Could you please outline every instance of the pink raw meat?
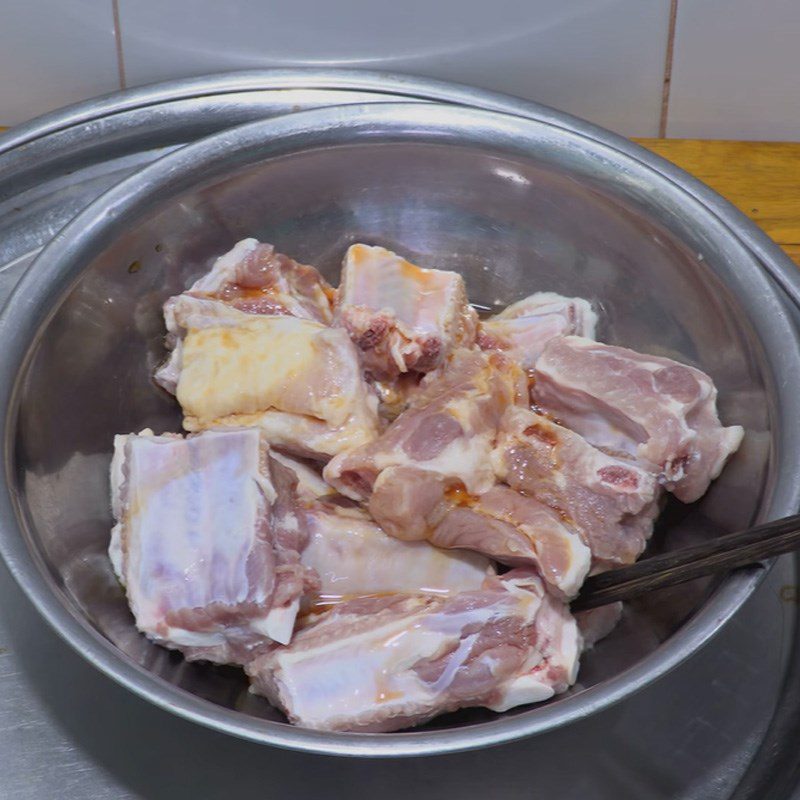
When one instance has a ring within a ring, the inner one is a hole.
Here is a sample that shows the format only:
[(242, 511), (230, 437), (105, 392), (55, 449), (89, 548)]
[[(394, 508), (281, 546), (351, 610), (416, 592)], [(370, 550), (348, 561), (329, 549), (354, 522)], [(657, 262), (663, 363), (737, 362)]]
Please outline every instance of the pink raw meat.
[(317, 730), (390, 731), (421, 724), (436, 715), (470, 706), (484, 706), (497, 711), (544, 700), (567, 689), (576, 679), (581, 642), (577, 627), (566, 606), (545, 592), (540, 579), (530, 571), (515, 570), (499, 578), (488, 578), (481, 589), (445, 598), (403, 594), (360, 599), (341, 604), (298, 632), (289, 647), (278, 647), (245, 666), (255, 689), (284, 711), (293, 723)]
[(450, 353), (458, 347), (471, 346), (475, 338), (477, 315), (469, 305), (463, 279), (455, 272), (420, 268), (384, 248), (355, 243), (348, 250), (343, 263), (341, 282), (336, 294), (335, 313), (336, 324), (343, 326), (363, 355), (365, 367), (378, 379), (393, 378), (408, 371), (427, 372), (443, 364)]
[(316, 585), (315, 574), (300, 564), (300, 554), (308, 542), (304, 518), (297, 510), (294, 474), (271, 458), (267, 444), (255, 428), (206, 432), (185, 438), (172, 434), (155, 436), (147, 432), (116, 437), (112, 473), (112, 507), (118, 521), (111, 536), (110, 557), (125, 590), (139, 630), (161, 645), (182, 651), (188, 659), (243, 664), (268, 647), (272, 641), (289, 642), (301, 594)]
[(533, 392), (536, 404), (597, 447), (634, 458), (655, 474), (666, 489), (685, 502), (695, 501), (705, 493), (711, 481), (718, 476), (729, 456), (738, 448), (743, 436), (741, 426), (722, 427), (716, 409), (717, 391), (711, 379), (699, 370), (665, 358), (647, 355), (573, 336), (550, 339), (536, 365)]
[(155, 374), (154, 379), (170, 393), (175, 393), (181, 366), (182, 342), (189, 328), (241, 325), (241, 314), (270, 315), (286, 315), (328, 324), (332, 321), (331, 299), (334, 292), (314, 267), (301, 264), (275, 251), (273, 246), (251, 238), (238, 242), (231, 251), (218, 258), (209, 272), (193, 283), (188, 290), (167, 300), (164, 305), (164, 315), (167, 332), (167, 347), (172, 352)]
[(499, 439), (492, 456), (497, 476), (511, 487), (544, 503), (558, 512), (576, 528), (591, 549), (596, 568), (632, 563), (642, 552), (651, 533), (661, 491), (653, 474), (632, 461), (611, 456), (591, 445), (578, 434), (531, 410), (514, 408), (507, 411), (503, 420)]
[(589, 302), (581, 298), (571, 298), (548, 292), (534, 294), (509, 306), (503, 311), (479, 323), (477, 343), (484, 350), (501, 350), (514, 359), (526, 370), (532, 369), (547, 342), (554, 337), (573, 334), (593, 338), (597, 317)]

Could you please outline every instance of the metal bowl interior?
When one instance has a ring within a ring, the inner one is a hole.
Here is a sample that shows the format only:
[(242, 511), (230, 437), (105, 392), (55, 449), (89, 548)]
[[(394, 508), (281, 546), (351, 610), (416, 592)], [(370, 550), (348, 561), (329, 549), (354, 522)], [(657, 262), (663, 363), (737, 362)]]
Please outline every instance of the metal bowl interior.
[(688, 507), (672, 502), (660, 520), (652, 549), (669, 549), (794, 511), (798, 505), (798, 445), (791, 423), (797, 417), (800, 377), (797, 337), (780, 297), (753, 257), (712, 214), (686, 192), (622, 152), (553, 124), (469, 109), (410, 103), (326, 108), (240, 126), (172, 153), (111, 189), (76, 218), (46, 248), (13, 295), (0, 320), (5, 349), (0, 357), (0, 399), (5, 422), (0, 546), (12, 571), (45, 616), (74, 646), (106, 673), (162, 706), (210, 726), (259, 741), (318, 752), (367, 755), (440, 753), (488, 745), (553, 728), (596, 711), (646, 685), (700, 647), (741, 604), (758, 582), (758, 570), (652, 594), (628, 607), (621, 627), (584, 658), (578, 684), (568, 693), (540, 706), (497, 714), (477, 708), (442, 717), (416, 731), (393, 734), (325, 734), (291, 727), (264, 701), (249, 694), (240, 670), (188, 663), (139, 636), (106, 556), (110, 525), (107, 475), (113, 434), (146, 428), (180, 430), (178, 408), (149, 378), (163, 354), (161, 304), (240, 238), (253, 235), (336, 278), (343, 251), (354, 240), (386, 245), (423, 264), (461, 271), (473, 301), (492, 310), (540, 289), (586, 296), (601, 308), (601, 339), (695, 364), (715, 378), (722, 419), (746, 427), (745, 444), (703, 500)]

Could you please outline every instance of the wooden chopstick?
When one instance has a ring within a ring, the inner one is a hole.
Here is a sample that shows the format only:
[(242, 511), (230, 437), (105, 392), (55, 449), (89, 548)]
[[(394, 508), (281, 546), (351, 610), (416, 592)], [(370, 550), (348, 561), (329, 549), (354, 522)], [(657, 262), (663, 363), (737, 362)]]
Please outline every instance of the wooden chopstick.
[(658, 555), (628, 566), (598, 574), (587, 579), (578, 595), (571, 603), (572, 611), (584, 610), (623, 600), (628, 600), (653, 590), (679, 584), (697, 578), (757, 563), (766, 559), (800, 548), (800, 515), (794, 515), (739, 532), (715, 538), (697, 545)]

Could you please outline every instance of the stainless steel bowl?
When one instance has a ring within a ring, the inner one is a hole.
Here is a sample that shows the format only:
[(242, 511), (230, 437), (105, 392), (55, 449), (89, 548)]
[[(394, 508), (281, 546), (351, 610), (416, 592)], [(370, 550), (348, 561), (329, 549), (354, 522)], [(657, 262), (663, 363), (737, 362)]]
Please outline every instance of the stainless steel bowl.
[(409, 103), (323, 108), (233, 128), (175, 152), (110, 189), (56, 236), (22, 280), (0, 319), (0, 410), (4, 418), (0, 546), (12, 572), (46, 618), (84, 655), (106, 673), (148, 699), (187, 718), (246, 738), (309, 751), (370, 756), (438, 753), (484, 746), (543, 731), (588, 715), (643, 687), (698, 649), (746, 599), (763, 571), (741, 571), (716, 584), (699, 583), (653, 595), (629, 607), (623, 625), (584, 660), (579, 683), (571, 692), (544, 705), (497, 714), (475, 709), (441, 718), (417, 731), (395, 734), (327, 734), (290, 727), (266, 702), (249, 695), (239, 671), (186, 663), (138, 635), (105, 555), (110, 523), (106, 476), (113, 433), (143, 428), (178, 429), (175, 404), (153, 386), (148, 376), (162, 354), (160, 304), (238, 239), (253, 234), (334, 276), (346, 245), (360, 239), (395, 247), (421, 262), (463, 271), (472, 297), (486, 306), (503, 305), (539, 289), (590, 296), (603, 307), (603, 339), (695, 363), (715, 377), (723, 419), (747, 427), (746, 444), (700, 504), (667, 508), (653, 548), (669, 548), (794, 511), (800, 504), (798, 418), (800, 367), (798, 340), (781, 297), (750, 251), (696, 197), (624, 151), (547, 120), (529, 120), (473, 109)]

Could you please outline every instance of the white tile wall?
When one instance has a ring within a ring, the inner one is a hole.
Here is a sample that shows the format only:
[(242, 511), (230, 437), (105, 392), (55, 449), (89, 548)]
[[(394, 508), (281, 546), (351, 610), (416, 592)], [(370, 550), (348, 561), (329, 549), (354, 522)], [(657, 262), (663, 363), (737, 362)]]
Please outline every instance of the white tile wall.
[(121, 27), (128, 85), (219, 70), (264, 66), (324, 65), (390, 69), (461, 81), (538, 100), (631, 135), (656, 135), (658, 126), (670, 0), (469, 0), (404, 0), (398, 3), (381, 0), (294, 0), (288, 3), (242, 0), (223, 2), (120, 0)]
[(115, 45), (111, 0), (0, 0), (0, 125), (11, 125), (70, 103), (120, 88)]
[(667, 133), (673, 137), (800, 140), (800, 0), (679, 0), (674, 49), (673, 69)]
[[(264, 66), (341, 66), (393, 70), (456, 80), (539, 100), (629, 135), (656, 135), (659, 126), (670, 0), (350, 0), (222, 0), (118, 0), (128, 85), (222, 70)], [(679, 0), (667, 132), (668, 136), (800, 140), (800, 0)], [(64, 105), (120, 88), (114, 28), (113, 0), (0, 0), (0, 125), (13, 124)]]

